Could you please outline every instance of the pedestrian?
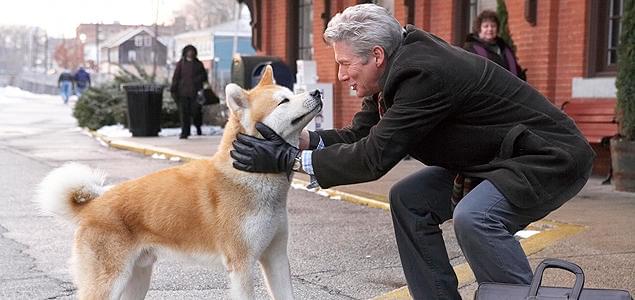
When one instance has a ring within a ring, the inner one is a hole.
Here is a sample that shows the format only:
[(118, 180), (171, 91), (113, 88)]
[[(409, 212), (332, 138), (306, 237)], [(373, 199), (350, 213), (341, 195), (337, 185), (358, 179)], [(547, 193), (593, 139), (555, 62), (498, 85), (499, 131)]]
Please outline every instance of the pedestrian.
[(475, 19), (472, 30), (473, 32), (468, 35), (464, 45), (464, 49), (493, 61), (523, 80), (526, 80), (526, 71), (520, 65), (513, 50), (503, 39), (498, 36), (500, 26), (500, 22), (496, 13), (491, 10), (484, 10)]
[[(458, 243), (478, 282), (497, 282), (515, 284), (530, 284), (533, 275), (527, 259), (514, 233), (549, 214), (575, 195), (587, 183), (595, 153), (572, 121), (535, 89), (497, 64), (450, 45), (438, 37), (407, 24), (404, 29), (387, 10), (374, 4), (360, 4), (346, 9), (331, 19), (324, 33), (324, 40), (333, 48), (340, 81), (349, 86), (363, 101), (361, 109), (354, 117), (351, 125), (346, 128), (303, 133), (298, 148), (288, 144), (261, 122), (256, 125), (263, 139), (241, 134), (237, 136), (232, 153), (234, 168), (252, 172), (277, 172), (300, 171), (311, 175), (313, 181), (323, 188), (376, 180), (384, 175), (408, 154), (425, 165), (418, 171), (402, 179), (391, 188), (389, 198), (396, 239), (403, 269), (411, 295), (416, 299), (460, 299), (457, 279), (449, 260), (439, 225), (452, 218)], [(477, 178), (482, 180), (454, 206), (451, 201), (455, 180), (461, 177)]]
[(197, 49), (191, 45), (187, 45), (182, 50), (182, 57), (177, 63), (173, 76), (170, 90), (172, 97), (179, 105), (181, 121), (181, 128), (180, 139), (187, 139), (190, 134), (190, 128), (192, 119), (197, 131), (197, 135), (202, 135), (202, 107), (196, 99), (198, 91), (204, 88), (208, 83), (208, 78), (207, 73), (202, 63), (197, 57)]
[(90, 74), (82, 67), (80, 67), (77, 71), (74, 76), (74, 78), (76, 89), (76, 94), (78, 97), (82, 97), (81, 96), (85, 90), (91, 86), (91, 81)]
[(58, 89), (60, 90), (60, 94), (63, 100), (63, 104), (67, 104), (69, 99), (73, 92), (73, 77), (71, 73), (67, 70), (63, 70), (58, 78)]

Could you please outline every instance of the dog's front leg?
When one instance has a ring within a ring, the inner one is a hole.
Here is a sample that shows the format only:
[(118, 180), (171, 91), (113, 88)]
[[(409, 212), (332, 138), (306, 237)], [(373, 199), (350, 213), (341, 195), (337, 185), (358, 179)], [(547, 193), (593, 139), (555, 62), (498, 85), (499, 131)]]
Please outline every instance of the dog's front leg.
[(244, 263), (228, 267), (231, 287), (230, 288), (231, 298), (236, 300), (251, 299), (255, 299), (253, 278), (252, 269), (253, 263)]
[(282, 300), (293, 299), (293, 294), (290, 273), (290, 269), (287, 250), (288, 231), (286, 222), (276, 234), (270, 244), (262, 254), (259, 260), (261, 267), (270, 296), (276, 300)]

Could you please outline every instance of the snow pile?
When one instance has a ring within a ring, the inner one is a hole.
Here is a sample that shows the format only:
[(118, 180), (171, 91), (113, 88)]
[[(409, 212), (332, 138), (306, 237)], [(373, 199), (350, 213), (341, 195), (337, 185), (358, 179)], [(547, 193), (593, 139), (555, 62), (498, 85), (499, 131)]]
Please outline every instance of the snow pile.
[[(120, 124), (115, 125), (105, 126), (97, 130), (99, 134), (112, 138), (131, 137), (132, 135), (129, 130)], [(203, 135), (210, 136), (222, 135), (223, 131), (222, 127), (216, 126), (211, 126), (204, 125), (202, 128)], [(171, 137), (180, 135), (181, 129), (179, 128), (162, 128), (160, 132), (159, 131), (159, 136), (164, 137)], [(191, 128), (191, 133), (195, 134), (197, 129), (193, 126)]]
[(14, 102), (19, 99), (22, 100), (36, 100), (53, 101), (57, 102), (62, 103), (61, 97), (57, 95), (37, 94), (32, 93), (13, 86), (8, 86), (6, 87), (0, 87), (0, 103)]

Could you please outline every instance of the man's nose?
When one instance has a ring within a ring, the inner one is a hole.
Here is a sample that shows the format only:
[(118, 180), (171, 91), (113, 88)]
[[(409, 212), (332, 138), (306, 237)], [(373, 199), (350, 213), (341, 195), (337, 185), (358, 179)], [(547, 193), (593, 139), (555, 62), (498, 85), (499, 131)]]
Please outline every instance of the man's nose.
[(347, 74), (341, 70), (341, 67), (338, 71), (338, 80), (341, 81), (345, 81), (349, 79), (349, 78), (348, 74)]

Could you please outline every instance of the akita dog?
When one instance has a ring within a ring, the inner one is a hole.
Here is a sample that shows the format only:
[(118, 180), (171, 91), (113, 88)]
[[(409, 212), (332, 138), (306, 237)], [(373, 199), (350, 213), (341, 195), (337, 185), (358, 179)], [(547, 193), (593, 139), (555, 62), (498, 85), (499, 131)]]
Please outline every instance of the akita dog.
[(238, 299), (253, 299), (254, 295), (252, 267), (259, 261), (270, 296), (276, 299), (293, 299), (287, 250), (288, 233), (286, 200), (291, 178), (286, 174), (262, 174), (242, 172), (233, 168), (230, 150), (237, 134), (260, 135), (255, 129), (256, 122), (262, 122), (271, 128), (289, 143), (298, 147), (300, 132), (322, 107), (321, 94), (315, 91), (295, 95), (287, 88), (275, 85), (271, 67), (267, 66), (258, 86), (247, 92), (234, 83), (226, 86), (226, 101), (230, 109), (230, 115), (218, 151), (211, 159), (196, 161), (159, 171), (106, 189), (103, 185), (104, 175), (85, 166), (71, 163), (54, 170), (46, 176), (39, 188), (37, 199), (43, 210), (70, 220), (78, 225), (74, 237), (71, 268), (80, 299), (140, 299), (145, 297), (149, 286), (154, 262), (163, 254), (180, 254), (210, 261), (219, 257), (229, 273), (232, 297)]

